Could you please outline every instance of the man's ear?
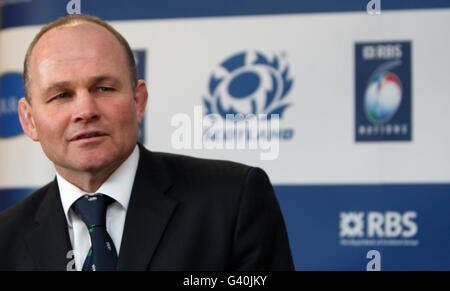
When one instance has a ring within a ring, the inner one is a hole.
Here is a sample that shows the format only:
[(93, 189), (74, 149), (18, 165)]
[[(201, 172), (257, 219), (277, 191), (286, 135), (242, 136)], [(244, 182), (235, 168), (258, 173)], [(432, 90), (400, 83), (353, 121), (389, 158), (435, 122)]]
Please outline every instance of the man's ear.
[(135, 94), (134, 98), (136, 103), (137, 118), (138, 124), (141, 124), (143, 118), (145, 113), (148, 97), (148, 93), (146, 84), (144, 80), (138, 80), (137, 86), (136, 87)]
[(33, 118), (31, 105), (29, 103), (26, 99), (27, 98), (22, 97), (18, 102), (18, 110), (20, 122), (23, 130), (26, 135), (30, 137), (33, 141), (39, 141), (37, 130), (34, 122), (34, 118)]

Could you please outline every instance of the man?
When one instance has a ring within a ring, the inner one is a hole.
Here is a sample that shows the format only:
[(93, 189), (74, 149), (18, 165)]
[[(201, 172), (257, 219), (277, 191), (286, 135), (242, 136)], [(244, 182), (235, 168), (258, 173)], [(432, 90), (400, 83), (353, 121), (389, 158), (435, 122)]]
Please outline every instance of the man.
[(268, 177), (262, 170), (230, 162), (222, 162), (161, 153), (152, 153), (137, 143), (138, 129), (144, 114), (148, 95), (145, 82), (137, 79), (133, 55), (125, 39), (109, 25), (94, 17), (79, 15), (65, 17), (45, 26), (30, 45), (24, 62), (24, 77), (25, 97), (19, 101), (19, 115), (24, 132), (34, 141), (39, 141), (46, 155), (55, 165), (56, 179), (37, 191), (24, 200), (0, 214), (0, 270), (64, 270), (74, 268), (78, 270), (293, 270), (293, 265), (284, 223)]

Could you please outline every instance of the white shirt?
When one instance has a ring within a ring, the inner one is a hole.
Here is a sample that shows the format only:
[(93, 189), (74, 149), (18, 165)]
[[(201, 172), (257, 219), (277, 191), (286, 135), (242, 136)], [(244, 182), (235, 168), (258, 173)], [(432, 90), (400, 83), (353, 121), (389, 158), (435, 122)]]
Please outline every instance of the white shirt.
[(115, 246), (118, 257), (119, 255), (126, 214), (139, 159), (139, 150), (137, 145), (132, 153), (120, 166), (100, 187), (95, 193), (87, 193), (70, 183), (57, 173), (57, 180), (63, 207), (67, 222), (70, 239), (74, 253), (75, 264), (76, 270), (80, 271), (91, 245), (89, 233), (88, 229), (84, 222), (77, 216), (71, 207), (74, 202), (83, 195), (90, 194), (101, 193), (115, 199), (115, 202), (108, 206), (106, 217), (106, 228)]

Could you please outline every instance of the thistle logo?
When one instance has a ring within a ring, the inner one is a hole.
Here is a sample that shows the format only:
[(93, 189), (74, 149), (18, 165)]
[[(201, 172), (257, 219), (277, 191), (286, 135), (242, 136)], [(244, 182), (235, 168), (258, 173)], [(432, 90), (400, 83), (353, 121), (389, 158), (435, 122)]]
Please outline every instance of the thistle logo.
[(202, 99), (206, 109), (205, 117), (212, 126), (205, 130), (204, 141), (208, 142), (221, 140), (229, 144), (235, 141), (239, 144), (249, 143), (251, 148), (251, 144), (258, 142), (277, 142), (292, 139), (294, 132), (293, 128), (280, 128), (279, 121), (283, 116), (287, 108), (293, 105), (286, 100), (294, 82), (289, 75), (289, 66), (284, 57), (274, 56), (270, 58), (257, 51), (251, 52), (240, 52), (227, 58), (215, 69), (208, 82), (208, 94)]
[(368, 43), (356, 44), (355, 76), (356, 92), (356, 108), (355, 136), (356, 141), (410, 141), (412, 136), (411, 111), (412, 104), (411, 91), (411, 42), (397, 42), (395, 43)]
[(289, 67), (283, 58), (275, 56), (270, 60), (260, 52), (240, 52), (228, 58), (220, 64), (209, 79), (207, 96), (202, 99), (206, 110), (200, 106), (194, 106), (194, 120), (184, 113), (176, 113), (171, 120), (171, 125), (178, 127), (171, 136), (171, 143), (174, 149), (249, 150), (259, 150), (261, 160), (273, 160), (279, 157), (279, 141), (292, 139), (294, 130), (290, 128), (280, 128), (280, 119), (291, 104), (285, 100), (292, 86), (293, 81), (289, 76)]
[(251, 114), (266, 114), (269, 119), (272, 114), (278, 114), (281, 119), (286, 108), (290, 106), (285, 100), (292, 86), (293, 80), (288, 76), (289, 65), (282, 65), (278, 57), (274, 56), (272, 62), (260, 52), (249, 53), (240, 52), (223, 61), (209, 80), (209, 93), (207, 97), (203, 99), (208, 114), (218, 114), (224, 118), (229, 114), (235, 115), (240, 113), (244, 115)]
[(18, 73), (6, 73), (0, 77), (0, 138), (5, 137), (12, 137), (23, 133), (20, 123), (18, 115), (18, 100), (24, 96), (23, 83), (22, 74)]

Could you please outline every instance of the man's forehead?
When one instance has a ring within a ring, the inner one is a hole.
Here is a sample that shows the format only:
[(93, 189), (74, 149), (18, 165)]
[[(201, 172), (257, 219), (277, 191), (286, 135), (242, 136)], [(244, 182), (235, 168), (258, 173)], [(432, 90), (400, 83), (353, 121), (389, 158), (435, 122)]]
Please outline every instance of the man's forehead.
[(54, 28), (44, 34), (34, 47), (31, 55), (30, 64), (30, 71), (36, 70), (49, 69), (51, 68), (56, 69), (60, 66), (70, 64), (75, 64), (79, 61), (93, 60), (97, 63), (112, 61), (122, 63), (127, 61), (125, 50), (113, 34), (105, 28), (95, 23), (83, 23), (75, 26)]
[(35, 63), (40, 63), (44, 59), (66, 57), (64, 56), (75, 58), (79, 55), (89, 53), (95, 53), (95, 50), (103, 50), (104, 54), (112, 53), (125, 54), (124, 50), (117, 38), (113, 34), (105, 28), (95, 23), (86, 22), (71, 26), (66, 26), (53, 28), (42, 35), (35, 45), (30, 56), (30, 64)]
[[(79, 63), (76, 58), (67, 62), (62, 61), (60, 62), (52, 60), (43, 62), (38, 65), (35, 73), (37, 78), (36, 78), (35, 82), (41, 90), (47, 90), (50, 88), (72, 87), (78, 85), (87, 85), (105, 81), (117, 84), (122, 83), (122, 79), (129, 75), (124, 75), (121, 69), (126, 69), (126, 66), (120, 66), (120, 67), (113, 62), (108, 62), (104, 60), (98, 60), (98, 58), (92, 58), (90, 62), (88, 58), (84, 58)], [(85, 63), (88, 59), (89, 63)]]

